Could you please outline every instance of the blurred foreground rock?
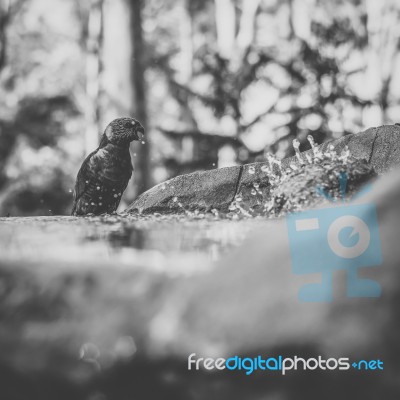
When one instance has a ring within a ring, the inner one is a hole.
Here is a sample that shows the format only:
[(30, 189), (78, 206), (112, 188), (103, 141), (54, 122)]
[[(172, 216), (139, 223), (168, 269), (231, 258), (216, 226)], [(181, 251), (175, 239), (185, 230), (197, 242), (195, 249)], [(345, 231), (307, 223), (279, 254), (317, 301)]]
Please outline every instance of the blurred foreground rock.
[[(383, 295), (379, 298), (352, 299), (345, 296), (345, 273), (339, 270), (335, 276), (335, 300), (331, 303), (300, 303), (297, 298), (299, 287), (306, 282), (318, 281), (321, 276), (297, 276), (292, 273), (285, 219), (251, 221), (253, 232), (239, 248), (232, 248), (215, 263), (198, 256), (200, 250), (225, 230), (232, 242), (232, 232), (249, 229), (245, 221), (191, 221), (150, 221), (149, 232), (165, 234), (154, 242), (138, 233), (146, 222), (139, 219), (131, 221), (131, 227), (122, 219), (109, 220), (68, 218), (33, 221), (26, 219), (3, 219), (0, 227), (2, 260), (0, 271), (0, 394), (2, 399), (57, 400), (111, 400), (160, 398), (165, 399), (300, 399), (375, 398), (395, 399), (400, 397), (399, 366), (400, 308), (399, 232), (400, 220), (400, 172), (377, 179), (372, 191), (358, 201), (377, 204), (384, 263), (380, 267), (359, 271), (362, 276), (376, 279), (382, 286)], [(227, 372), (187, 371), (187, 358), (192, 352), (201, 357), (258, 356), (349, 357), (353, 359), (379, 359), (384, 361), (385, 371), (355, 371), (290, 372), (285, 377), (276, 372), (257, 371), (248, 377), (243, 371)], [(164, 258), (154, 250), (163, 247), (163, 252), (181, 240), (178, 258), (173, 251)], [(130, 231), (128, 242), (117, 234), (125, 229)], [(108, 245), (116, 240), (124, 244), (114, 251)], [(322, 235), (316, 237), (314, 245), (319, 247), (326, 238)], [(188, 255), (187, 241), (194, 237), (195, 241)], [(208, 248), (213, 254), (216, 241)]]
[[(197, 172), (177, 177), (156, 186), (139, 196), (126, 210), (131, 213), (150, 213), (154, 212), (167, 213), (183, 212), (184, 209), (189, 211), (218, 209), (225, 210), (234, 199), (235, 195), (241, 192), (245, 194), (250, 192), (254, 183), (258, 183), (260, 191), (265, 195), (268, 191), (268, 173), (262, 171), (262, 167), (269, 162), (260, 162), (242, 166), (217, 169), (203, 172)], [(319, 146), (324, 152), (331, 143), (339, 154), (347, 144), (352, 155), (358, 159), (364, 159), (374, 168), (377, 173), (383, 173), (400, 164), (400, 126), (391, 125), (375, 128), (371, 128), (362, 133), (352, 134)], [(297, 163), (296, 157), (285, 159), (282, 163), (283, 169), (288, 168), (290, 164)], [(249, 202), (254, 201), (251, 196), (247, 196), (245, 200)]]

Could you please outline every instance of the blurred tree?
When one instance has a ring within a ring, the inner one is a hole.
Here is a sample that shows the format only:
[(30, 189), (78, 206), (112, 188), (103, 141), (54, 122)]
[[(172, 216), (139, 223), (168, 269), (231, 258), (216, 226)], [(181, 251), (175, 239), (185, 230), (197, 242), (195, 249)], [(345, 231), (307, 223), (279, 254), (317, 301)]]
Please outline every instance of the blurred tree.
[(135, 115), (146, 127), (148, 144), (131, 147), (136, 171), (134, 181), (124, 195), (125, 204), (154, 181), (158, 182), (175, 174), (253, 161), (262, 158), (265, 151), (273, 151), (282, 157), (291, 154), (290, 142), (297, 136), (302, 142), (310, 132), (320, 142), (374, 125), (397, 122), (400, 113), (399, 38), (400, 3), (396, 0), (199, 0), (91, 0), (87, 2), (76, 0), (1, 0), (0, 9), (0, 214), (44, 214), (52, 212), (68, 213), (72, 185), (85, 152), (92, 150), (98, 144), (98, 136), (110, 120), (123, 115)]
[(388, 123), (389, 119), (388, 114), (388, 109), (390, 105), (390, 88), (392, 80), (396, 72), (398, 51), (400, 42), (400, 30), (398, 27), (398, 23), (400, 16), (400, 11), (398, 1), (389, 0), (377, 2), (370, 0), (366, 0), (365, 7), (365, 20), (368, 43), (367, 53), (366, 84), (364, 88), (364, 96), (378, 100), (374, 106), (375, 110), (368, 109), (368, 112), (375, 112), (377, 119), (382, 123)]
[(0, 73), (6, 64), (7, 58), (7, 52), (8, 38), (7, 31), (8, 27), (11, 23), (14, 17), (18, 12), (22, 6), (25, 0), (1, 0), (0, 5)]
[(99, 145), (99, 138), (102, 132), (100, 116), (101, 115), (100, 102), (102, 79), (101, 75), (102, 71), (102, 61), (101, 54), (103, 34), (103, 0), (90, 0), (89, 12), (87, 20), (86, 41), (86, 100), (85, 105), (86, 133), (85, 138), (86, 150), (86, 154), (88, 154)]
[[(141, 123), (144, 127), (148, 127), (146, 88), (146, 81), (145, 74), (147, 59), (145, 45), (143, 38), (143, 31), (142, 12), (144, 4), (143, 0), (129, 0), (131, 20), (131, 36), (132, 50), (131, 73), (131, 84), (133, 88), (133, 102), (132, 113)], [(148, 189), (151, 185), (150, 158), (150, 151), (149, 128), (146, 136), (146, 144), (140, 148), (137, 154), (138, 163), (135, 172), (135, 182), (138, 194)]]
[[(234, 135), (242, 139), (235, 148), (239, 162), (250, 162), (255, 154), (262, 154), (247, 148), (247, 137), (258, 135), (266, 138), (258, 141), (268, 144), (267, 149), (285, 156), (292, 152), (290, 141), (297, 136), (302, 140), (309, 133), (317, 135), (319, 142), (353, 132), (371, 124), (390, 121), (390, 116), (382, 118), (375, 116), (375, 108), (381, 110), (384, 117), (390, 106), (390, 89), (394, 71), (398, 61), (398, 32), (395, 21), (399, 19), (399, 6), (390, 0), (377, 4), (372, 0), (333, 1), (329, 3), (317, 0), (289, 0), (282, 2), (271, 0), (258, 1), (214, 0), (216, 42), (208, 41), (194, 48), (192, 79), (187, 83), (174, 79), (173, 52), (162, 56), (157, 64), (168, 76), (172, 95), (181, 103), (180, 99), (185, 99), (186, 107), (190, 107), (194, 123), (179, 131), (185, 137), (197, 127), (198, 135), (210, 135), (209, 146), (216, 145), (211, 136), (218, 134)], [(366, 54), (371, 61), (367, 69), (380, 66), (368, 79), (369, 85), (353, 84), (355, 77), (362, 79), (366, 63), (360, 62)], [(198, 110), (204, 105), (203, 115), (211, 115), (219, 121), (213, 125), (215, 130), (205, 129)], [(374, 28), (368, 28), (371, 19), (366, 11), (373, 4), (375, 9), (372, 13), (381, 16), (373, 21)], [(376, 93), (362, 94), (374, 81), (379, 89)], [(379, 34), (379, 46), (374, 46), (370, 39)], [(203, 168), (210, 168), (209, 159), (205, 157)], [(268, 30), (267, 20), (273, 26)], [(209, 10), (204, 7), (200, 12)], [(257, 22), (262, 18), (263, 24)]]
[[(10, 76), (7, 72), (3, 73), (7, 65), (8, 41), (8, 32), (9, 26), (15, 16), (19, 11), (22, 6), (23, 1), (2, 0), (0, 3), (0, 85), (8, 86), (11, 83)], [(16, 141), (16, 136), (14, 135), (9, 121), (3, 118), (3, 114), (0, 117), (0, 190), (6, 181), (6, 177), (4, 173), (7, 160), (11, 153)]]
[(105, 0), (103, 11), (104, 26), (103, 31), (102, 63), (103, 69), (102, 75), (101, 116), (102, 126), (106, 125), (112, 119), (126, 115), (133, 116), (139, 120), (146, 129), (146, 145), (142, 145), (132, 152), (135, 170), (133, 183), (128, 186), (124, 196), (125, 204), (130, 202), (134, 196), (149, 188), (151, 184), (150, 159), (150, 142), (149, 138), (151, 129), (148, 128), (147, 113), (146, 82), (145, 72), (147, 65), (146, 49), (142, 35), (142, 15), (143, 3), (138, 0)]
[[(71, 78), (79, 68), (79, 64), (76, 60), (75, 45), (70, 46), (74, 39), (74, 31), (68, 26), (70, 36), (49, 33), (53, 27), (49, 24), (58, 18), (52, 15), (52, 20), (43, 18), (37, 23), (33, 15), (39, 11), (42, 4), (37, 1), (10, 1), (2, 3), (1, 13), (2, 27), (1, 41), (2, 63), (0, 74), (0, 153), (0, 215), (42, 215), (68, 212), (70, 197), (69, 190), (72, 186), (73, 178), (71, 173), (74, 153), (68, 145), (71, 128), (79, 130), (79, 125), (75, 125), (79, 113), (69, 90)], [(60, 30), (65, 29), (69, 8), (65, 7), (63, 16), (64, 24), (57, 23)], [(58, 48), (62, 49), (62, 53), (58, 52)]]

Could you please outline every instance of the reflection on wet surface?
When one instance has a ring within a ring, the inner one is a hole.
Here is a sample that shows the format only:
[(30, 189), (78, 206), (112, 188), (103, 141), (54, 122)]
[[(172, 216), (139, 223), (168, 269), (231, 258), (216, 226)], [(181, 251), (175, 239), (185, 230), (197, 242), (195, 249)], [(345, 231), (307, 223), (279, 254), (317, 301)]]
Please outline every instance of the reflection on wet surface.
[(197, 219), (189, 218), (185, 216), (142, 216), (110, 215), (97, 217), (50, 217), (4, 218), (0, 220), (0, 248), (2, 259), (17, 260), (27, 262), (37, 260), (43, 262), (49, 261), (98, 263), (109, 262), (158, 268), (162, 267), (199, 268), (207, 261), (215, 261), (225, 252), (241, 243), (249, 232), (267, 221), (257, 219), (237, 221), (217, 219), (212, 215)]

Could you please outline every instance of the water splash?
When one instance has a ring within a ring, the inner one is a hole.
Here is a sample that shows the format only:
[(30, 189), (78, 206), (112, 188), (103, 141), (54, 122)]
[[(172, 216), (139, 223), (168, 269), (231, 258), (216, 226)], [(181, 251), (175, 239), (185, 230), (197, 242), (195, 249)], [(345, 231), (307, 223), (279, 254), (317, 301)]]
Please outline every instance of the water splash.
[[(278, 217), (288, 212), (299, 211), (318, 203), (318, 199), (322, 195), (326, 200), (333, 201), (344, 197), (347, 190), (355, 191), (354, 183), (350, 190), (342, 175), (350, 170), (356, 178), (361, 180), (371, 177), (371, 168), (366, 164), (361, 165), (359, 160), (352, 158), (348, 147), (346, 146), (339, 155), (333, 145), (328, 145), (325, 151), (319, 148), (310, 134), (307, 138), (311, 146), (311, 152), (300, 153), (300, 142), (296, 138), (293, 142), (293, 146), (296, 156), (296, 161), (286, 165), (270, 153), (266, 153), (267, 163), (261, 166), (261, 172), (267, 175), (258, 182), (251, 183), (247, 188), (249, 196), (245, 202), (239, 203), (237, 196), (229, 207), (228, 218), (237, 219), (252, 217)], [(260, 188), (264, 178), (267, 183), (263, 192)], [(250, 166), (252, 171), (255, 166)], [(318, 181), (323, 184), (318, 186)]]
[(271, 173), (271, 167), (270, 169), (269, 165), (266, 165), (266, 164), (262, 166), (261, 169), (262, 172), (269, 174)]
[(315, 142), (315, 141), (312, 135), (308, 135), (307, 138), (307, 139), (310, 144), (314, 157), (314, 158), (318, 159), (322, 159), (323, 158), (323, 154), (322, 152)]
[(253, 185), (254, 189), (256, 192), (257, 193), (261, 195), (263, 195), (263, 193), (260, 188), (260, 183), (256, 182), (254, 182)]
[(273, 155), (271, 153), (267, 153), (267, 159), (270, 165), (271, 169), (273, 169), (273, 167), (275, 164), (278, 168), (280, 172), (281, 170), (281, 160), (278, 159)]
[[(335, 199), (344, 195), (347, 189), (338, 178), (342, 172), (350, 170), (354, 173), (360, 177), (359, 165), (355, 165), (355, 159), (351, 157), (350, 151), (347, 146), (338, 154), (333, 144), (329, 145), (323, 150), (316, 143), (310, 134), (307, 139), (311, 147), (311, 151), (300, 153), (300, 143), (298, 139), (293, 140), (293, 147), (296, 155), (293, 161), (287, 164), (269, 152), (265, 154), (266, 162), (260, 166), (255, 164), (245, 166), (244, 171), (251, 175), (256, 175), (250, 179), (255, 181), (243, 186), (240, 191), (228, 205), (226, 209), (195, 209), (190, 205), (186, 207), (184, 202), (176, 196), (172, 198), (170, 206), (173, 211), (177, 211), (182, 218), (189, 217), (189, 219), (231, 219), (236, 220), (244, 218), (267, 217), (267, 218), (278, 217), (287, 212), (298, 211), (317, 203), (315, 198)], [(167, 184), (163, 184), (160, 188), (165, 189)], [(174, 190), (173, 186), (168, 185), (169, 189)], [(317, 191), (314, 189), (319, 185)]]
[(295, 151), (296, 157), (300, 165), (304, 165), (305, 164), (300, 152), (300, 143), (298, 139), (294, 139), (293, 142), (293, 147)]

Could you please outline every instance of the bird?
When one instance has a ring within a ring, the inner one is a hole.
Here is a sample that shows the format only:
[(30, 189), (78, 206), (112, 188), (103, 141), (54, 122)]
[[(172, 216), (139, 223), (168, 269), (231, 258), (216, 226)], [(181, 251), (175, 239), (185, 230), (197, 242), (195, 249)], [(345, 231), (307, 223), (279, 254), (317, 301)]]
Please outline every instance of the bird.
[(77, 175), (74, 191), (74, 200), (71, 215), (80, 216), (91, 214), (98, 215), (107, 213), (111, 214), (115, 212), (120, 202), (123, 193), (131, 177), (133, 169), (129, 148), (131, 141), (142, 141), (145, 132), (143, 126), (136, 119), (128, 117), (124, 117), (115, 119), (108, 124), (101, 138), (99, 147), (88, 155), (84, 161)]

